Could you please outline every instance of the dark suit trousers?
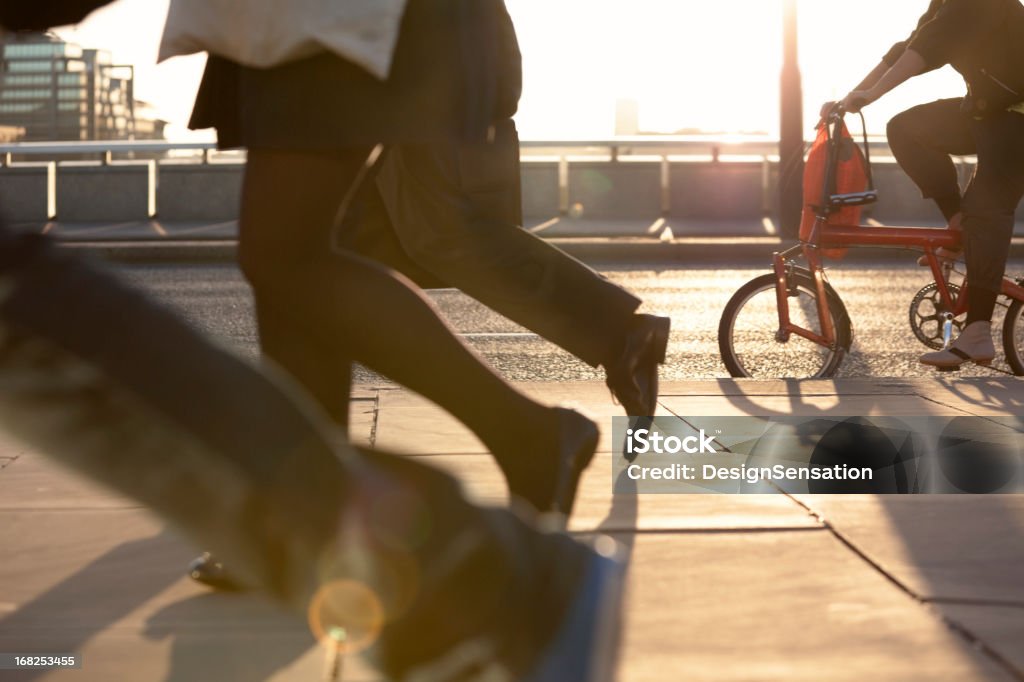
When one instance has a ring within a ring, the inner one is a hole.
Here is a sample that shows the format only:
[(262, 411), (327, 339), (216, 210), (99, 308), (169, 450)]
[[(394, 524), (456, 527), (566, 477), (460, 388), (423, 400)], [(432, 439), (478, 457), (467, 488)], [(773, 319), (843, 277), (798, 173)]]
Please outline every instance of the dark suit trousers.
[(354, 215), (338, 234), (340, 245), (395, 268), (424, 287), (455, 287), (506, 317), (554, 343), (595, 367), (612, 359), (623, 341), (625, 328), (641, 301), (582, 263), (520, 227), (522, 221), (518, 138), (513, 121), (499, 123), (493, 143), (396, 144), (387, 150), (361, 215)]

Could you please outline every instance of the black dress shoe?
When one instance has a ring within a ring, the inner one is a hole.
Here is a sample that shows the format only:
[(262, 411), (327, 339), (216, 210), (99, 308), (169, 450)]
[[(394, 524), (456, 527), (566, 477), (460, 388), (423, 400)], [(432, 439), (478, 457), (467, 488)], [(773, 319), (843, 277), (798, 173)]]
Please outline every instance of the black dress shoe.
[(216, 560), (210, 553), (206, 552), (190, 563), (188, 570), (189, 577), (199, 583), (218, 591), (238, 592), (245, 589), (243, 585), (236, 580), (227, 572), (222, 563)]
[(539, 513), (560, 515), (567, 518), (572, 512), (579, 481), (583, 472), (591, 463), (599, 441), (599, 431), (595, 423), (580, 413), (566, 408), (555, 408), (557, 433), (552, 450), (544, 453), (524, 453), (514, 459), (497, 459), (506, 477), (511, 495), (528, 503)]
[(650, 315), (636, 315), (626, 333), (623, 349), (617, 360), (606, 365), (606, 383), (615, 398), (624, 408), (628, 416), (653, 416), (657, 406), (658, 386), (658, 365), (665, 363), (671, 323), (669, 318)]

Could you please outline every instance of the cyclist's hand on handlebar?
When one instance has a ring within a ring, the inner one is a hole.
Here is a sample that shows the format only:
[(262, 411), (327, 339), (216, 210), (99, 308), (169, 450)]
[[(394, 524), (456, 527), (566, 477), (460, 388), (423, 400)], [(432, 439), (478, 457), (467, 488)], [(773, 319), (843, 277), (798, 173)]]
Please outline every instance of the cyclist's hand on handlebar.
[(860, 112), (862, 108), (874, 101), (874, 99), (868, 90), (853, 90), (839, 103), (844, 111), (850, 113), (856, 113)]

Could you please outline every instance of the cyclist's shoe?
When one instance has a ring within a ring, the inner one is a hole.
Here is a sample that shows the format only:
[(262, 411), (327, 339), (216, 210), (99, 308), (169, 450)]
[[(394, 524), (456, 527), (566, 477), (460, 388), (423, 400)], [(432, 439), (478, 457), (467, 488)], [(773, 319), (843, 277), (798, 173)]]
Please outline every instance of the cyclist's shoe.
[(947, 349), (928, 353), (921, 356), (920, 363), (935, 367), (942, 371), (952, 371), (957, 369), (965, 363), (970, 362), (984, 366), (990, 365), (995, 356), (995, 349), (991, 334), (991, 323), (986, 321), (977, 321), (968, 325), (954, 342)]
[[(939, 261), (955, 261), (962, 260), (963, 256), (963, 250), (952, 250), (940, 247), (935, 252)], [(930, 265), (926, 255), (921, 255), (917, 261), (918, 265), (926, 267)]]

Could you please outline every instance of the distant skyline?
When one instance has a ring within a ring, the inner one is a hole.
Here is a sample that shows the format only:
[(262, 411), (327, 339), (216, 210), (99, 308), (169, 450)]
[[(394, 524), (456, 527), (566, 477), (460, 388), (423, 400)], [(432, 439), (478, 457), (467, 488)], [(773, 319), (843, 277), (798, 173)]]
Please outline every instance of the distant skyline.
[[(609, 137), (615, 133), (616, 101), (629, 98), (638, 101), (640, 130), (667, 133), (684, 128), (730, 133), (755, 132), (777, 133), (779, 76), (781, 65), (781, 0), (506, 0), (517, 26), (524, 57), (524, 94), (517, 121), (524, 139)], [(841, 96), (869, 71), (893, 42), (907, 36), (928, 0), (860, 0), (854, 4), (837, 0), (800, 0), (800, 46), (808, 137), (820, 102)], [(173, 140), (196, 135), (185, 129), (205, 57), (195, 56), (154, 63), (169, 0), (120, 0), (76, 26), (57, 30), (64, 39), (112, 51), (116, 60), (137, 66), (137, 97), (152, 103), (171, 123), (168, 133)], [(963, 94), (963, 83), (949, 67), (909, 82), (867, 111), (869, 130), (882, 133), (890, 116), (914, 103)]]

